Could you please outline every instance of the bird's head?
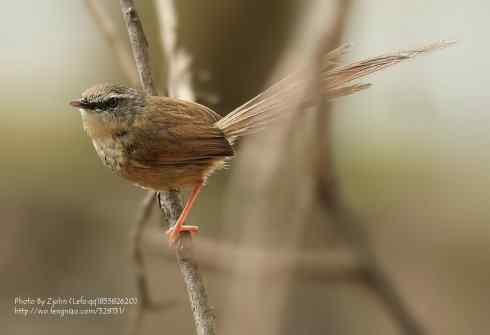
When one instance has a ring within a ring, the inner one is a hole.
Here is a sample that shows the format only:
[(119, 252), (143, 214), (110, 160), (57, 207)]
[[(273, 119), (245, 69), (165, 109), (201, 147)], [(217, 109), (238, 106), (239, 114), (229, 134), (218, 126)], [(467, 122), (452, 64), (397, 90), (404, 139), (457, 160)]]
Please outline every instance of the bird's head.
[(81, 113), (85, 128), (91, 136), (98, 134), (109, 133), (114, 130), (127, 127), (131, 125), (136, 116), (144, 111), (145, 101), (145, 96), (137, 90), (120, 85), (106, 84), (97, 84), (87, 89), (82, 93), (81, 98), (71, 101), (70, 105), (79, 109)]
[(96, 115), (102, 119), (123, 121), (133, 119), (135, 115), (143, 109), (145, 102), (144, 95), (135, 89), (119, 85), (109, 84), (97, 84), (87, 89), (82, 93), (81, 98), (71, 101), (70, 105), (79, 109), (85, 114)]

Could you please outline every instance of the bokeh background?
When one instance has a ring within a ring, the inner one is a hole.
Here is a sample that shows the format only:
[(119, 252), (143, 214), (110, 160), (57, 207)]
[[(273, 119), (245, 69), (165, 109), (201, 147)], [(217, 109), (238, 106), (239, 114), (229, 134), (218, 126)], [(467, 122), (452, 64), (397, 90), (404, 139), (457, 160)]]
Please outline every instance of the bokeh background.
[[(401, 65), (368, 79), (376, 85), (367, 91), (336, 101), (332, 125), (337, 172), (345, 200), (364, 220), (379, 257), (409, 305), (432, 334), (486, 334), (490, 325), (490, 269), (490, 182), (489, 81), (488, 16), (490, 5), (487, 1), (417, 0), (411, 1), (355, 0), (343, 40), (355, 44), (345, 61), (416, 46), (441, 39), (458, 39), (458, 45)], [(134, 296), (136, 292), (129, 257), (129, 234), (143, 192), (103, 168), (82, 129), (79, 114), (66, 104), (86, 87), (99, 82), (128, 83), (82, 1), (11, 1), (2, 5), (6, 14), (0, 22), (2, 41), (0, 57), (1, 168), (0, 192), (0, 323), (5, 334), (119, 334), (127, 330), (127, 315), (89, 318), (49, 318), (14, 316), (14, 297), (79, 296)], [(251, 1), (241, 0), (178, 1), (179, 42), (193, 58), (193, 70), (198, 99), (224, 114), (259, 92), (266, 85), (293, 32), (301, 31), (305, 18), (313, 12), (329, 20), (329, 1)], [(371, 291), (354, 283), (313, 283), (295, 281), (283, 303), (281, 333), (336, 334), (396, 334), (396, 327)], [(174, 261), (149, 253), (151, 295), (169, 307), (145, 317), (142, 333), (192, 334), (194, 330), (185, 290)], [(236, 169), (232, 167), (212, 177), (190, 217), (202, 227), (200, 235), (213, 240), (235, 239), (242, 228), (225, 219), (229, 202), (247, 202), (247, 193), (230, 185)], [(137, 1), (149, 39), (156, 78), (162, 89), (165, 72), (155, 5), (150, 1)], [(207, 270), (204, 274), (220, 325), (231, 293), (237, 289), (230, 277)], [(106, 1), (122, 36), (126, 36), (117, 1)], [(235, 327), (261, 333), (261, 328), (243, 322)], [(299, 38), (311, 44), (313, 32), (308, 30)], [(158, 220), (154, 215), (150, 234), (157, 234)]]

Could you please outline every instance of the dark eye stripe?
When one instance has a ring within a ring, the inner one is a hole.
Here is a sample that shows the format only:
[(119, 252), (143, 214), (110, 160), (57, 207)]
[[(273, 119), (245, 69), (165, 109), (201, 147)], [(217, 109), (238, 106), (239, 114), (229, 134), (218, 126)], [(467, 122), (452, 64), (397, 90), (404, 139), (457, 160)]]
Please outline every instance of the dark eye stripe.
[(117, 105), (118, 101), (116, 98), (112, 97), (111, 98), (105, 99), (97, 103), (97, 108), (104, 109), (114, 108)]
[(113, 108), (117, 105), (118, 101), (116, 97), (112, 97), (101, 100), (95, 101), (89, 101), (82, 99), (81, 104), (83, 108), (95, 110), (93, 109), (100, 109), (104, 110), (108, 109)]

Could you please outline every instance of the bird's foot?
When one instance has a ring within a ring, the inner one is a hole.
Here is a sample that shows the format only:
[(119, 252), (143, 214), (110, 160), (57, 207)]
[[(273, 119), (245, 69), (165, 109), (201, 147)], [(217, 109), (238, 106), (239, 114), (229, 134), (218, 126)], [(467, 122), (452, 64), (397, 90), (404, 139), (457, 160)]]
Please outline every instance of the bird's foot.
[(198, 226), (188, 225), (175, 225), (167, 230), (166, 232), (169, 242), (171, 246), (174, 246), (176, 242), (179, 238), (179, 236), (181, 232), (189, 232), (193, 234), (197, 233), (199, 231), (199, 227)]

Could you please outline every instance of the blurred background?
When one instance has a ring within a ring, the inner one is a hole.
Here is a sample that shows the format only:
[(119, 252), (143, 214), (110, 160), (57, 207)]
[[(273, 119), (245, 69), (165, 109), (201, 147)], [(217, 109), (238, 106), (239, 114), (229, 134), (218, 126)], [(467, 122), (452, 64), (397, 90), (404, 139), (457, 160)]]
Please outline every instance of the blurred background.
[[(488, 16), (490, 4), (483, 0), (454, 1), (450, 0), (408, 1), (365, 0), (353, 2), (342, 40), (354, 44), (345, 61), (364, 58), (395, 50), (411, 48), (442, 39), (458, 39), (458, 45), (403, 64), (368, 78), (375, 85), (367, 91), (335, 101), (331, 127), (336, 172), (346, 205), (362, 218), (380, 260), (411, 310), (431, 334), (486, 334), (490, 325), (488, 314), (490, 307), (490, 202), (490, 140), (487, 89), (489, 82)], [(14, 314), (14, 297), (115, 296), (137, 295), (129, 255), (129, 233), (144, 193), (102, 166), (81, 126), (79, 113), (68, 106), (68, 102), (93, 83), (110, 82), (128, 84), (113, 54), (82, 1), (10, 1), (3, 6), (6, 14), (0, 24), (2, 35), (0, 98), (1, 125), (0, 214), (3, 230), (0, 236), (0, 323), (6, 334), (118, 334), (126, 331), (128, 315), (92, 317), (26, 317)], [(291, 40), (311, 48), (319, 28), (307, 23), (331, 20), (335, 5), (327, 0), (309, 1), (280, 0), (262, 1), (231, 0), (199, 1), (177, 1), (179, 45), (189, 51), (198, 99), (223, 115), (261, 91), (269, 82)], [(272, 334), (397, 334), (397, 327), (374, 293), (356, 281), (336, 282), (307, 281), (289, 274), (283, 299), (271, 305), (258, 299), (256, 305), (277, 307), (281, 325), (265, 326), (253, 303), (235, 299), (238, 291), (255, 288), (234, 277), (209, 269), (204, 274), (220, 329), (232, 329), (229, 305), (240, 311), (243, 323), (234, 321), (235, 333)], [(251, 195), (240, 184), (240, 158), (236, 164), (212, 177), (192, 212), (190, 220), (200, 225), (202, 239), (239, 243), (248, 221), (232, 209), (251, 202)], [(194, 328), (183, 282), (174, 260), (157, 252), (146, 253), (152, 297), (168, 307), (144, 316), (141, 334), (173, 333), (194, 334)], [(151, 1), (136, 1), (150, 44), (155, 77), (163, 92), (165, 68), (155, 4)], [(320, 213), (311, 229), (299, 230), (300, 240), (293, 243), (325, 248), (335, 242)], [(118, 31), (127, 38), (117, 0), (103, 3), (112, 15)], [(167, 247), (155, 213), (147, 236), (161, 236), (162, 250)], [(287, 169), (281, 168), (284, 184), (276, 194), (277, 198), (293, 194), (294, 189), (288, 188)], [(268, 300), (267, 291), (283, 278), (279, 276), (261, 285), (265, 293), (254, 296)], [(274, 238), (281, 242), (280, 231)]]

